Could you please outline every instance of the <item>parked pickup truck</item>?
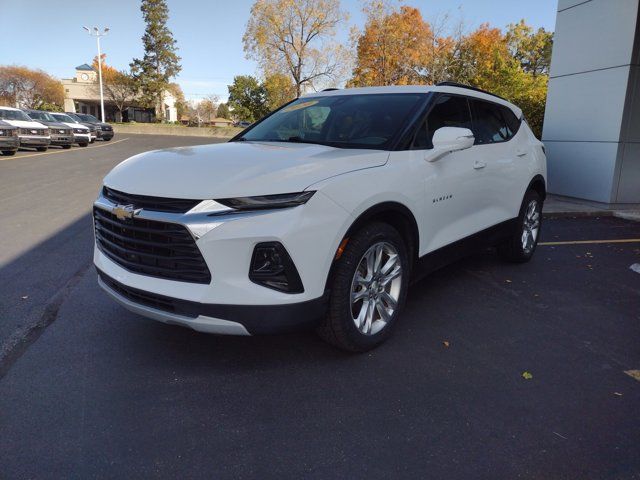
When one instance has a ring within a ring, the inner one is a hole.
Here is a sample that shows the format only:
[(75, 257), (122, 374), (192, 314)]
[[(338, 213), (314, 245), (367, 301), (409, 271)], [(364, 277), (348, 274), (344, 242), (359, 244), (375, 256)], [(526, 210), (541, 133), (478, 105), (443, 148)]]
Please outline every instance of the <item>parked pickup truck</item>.
[(0, 151), (3, 155), (10, 156), (15, 154), (19, 147), (20, 143), (18, 135), (18, 128), (0, 120)]
[(74, 141), (73, 128), (55, 119), (49, 112), (37, 110), (24, 110), (25, 113), (32, 119), (45, 125), (50, 128), (51, 145), (55, 145), (60, 146), (65, 149), (70, 149)]
[(22, 111), (16, 108), (8, 107), (0, 107), (0, 120), (4, 120), (5, 122), (18, 128), (18, 134), (21, 147), (30, 147), (35, 148), (39, 151), (46, 151), (50, 143), (50, 136), (48, 127), (38, 122), (35, 122)]

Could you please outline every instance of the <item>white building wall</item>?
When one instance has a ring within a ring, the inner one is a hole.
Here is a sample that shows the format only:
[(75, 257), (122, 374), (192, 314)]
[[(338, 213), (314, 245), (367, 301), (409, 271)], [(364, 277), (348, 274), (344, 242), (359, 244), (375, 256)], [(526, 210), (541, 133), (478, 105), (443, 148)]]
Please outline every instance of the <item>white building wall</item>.
[(633, 105), (633, 83), (640, 85), (637, 73), (638, 51), (636, 43), (639, 0), (559, 0), (543, 137), (548, 152), (549, 168), (549, 192), (608, 203), (640, 202), (640, 151), (637, 144), (628, 143), (634, 138), (640, 138), (640, 98)]

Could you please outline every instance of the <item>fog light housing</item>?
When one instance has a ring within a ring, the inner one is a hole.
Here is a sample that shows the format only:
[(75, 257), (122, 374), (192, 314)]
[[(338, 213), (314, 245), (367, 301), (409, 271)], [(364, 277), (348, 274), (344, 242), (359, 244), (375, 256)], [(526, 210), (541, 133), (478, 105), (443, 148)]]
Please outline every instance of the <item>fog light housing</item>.
[(288, 293), (303, 293), (304, 289), (298, 272), (290, 256), (282, 244), (278, 242), (264, 242), (256, 245), (252, 256), (249, 274), (249, 279), (255, 283), (276, 290)]

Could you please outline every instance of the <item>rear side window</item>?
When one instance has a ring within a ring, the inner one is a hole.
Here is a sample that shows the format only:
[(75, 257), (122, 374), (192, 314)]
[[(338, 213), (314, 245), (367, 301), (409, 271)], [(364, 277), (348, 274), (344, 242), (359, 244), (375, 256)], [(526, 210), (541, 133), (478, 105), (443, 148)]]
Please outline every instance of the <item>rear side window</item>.
[(517, 117), (512, 110), (506, 107), (500, 107), (504, 117), (506, 124), (508, 132), (509, 138), (513, 137), (517, 132), (519, 130), (521, 121)]
[(427, 149), (433, 147), (432, 141), (435, 131), (442, 127), (454, 127), (467, 128), (471, 129), (472, 125), (470, 111), (467, 99), (464, 97), (443, 95), (437, 98), (434, 106), (429, 113), (425, 121), (416, 134), (413, 145), (413, 149)]
[(501, 107), (492, 103), (479, 100), (471, 100), (473, 108), (474, 120), (472, 129), (475, 137), (475, 144), (481, 145), (502, 142), (509, 139), (509, 134), (505, 120), (502, 114)]

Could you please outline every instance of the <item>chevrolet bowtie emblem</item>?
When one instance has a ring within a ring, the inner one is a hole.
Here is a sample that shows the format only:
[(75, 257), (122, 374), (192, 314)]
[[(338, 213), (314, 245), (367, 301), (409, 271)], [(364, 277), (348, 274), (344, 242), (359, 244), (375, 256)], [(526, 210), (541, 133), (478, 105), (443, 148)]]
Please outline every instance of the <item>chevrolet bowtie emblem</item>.
[(135, 209), (133, 205), (117, 205), (112, 209), (112, 213), (116, 216), (118, 220), (122, 220), (131, 219), (140, 213), (141, 209)]

